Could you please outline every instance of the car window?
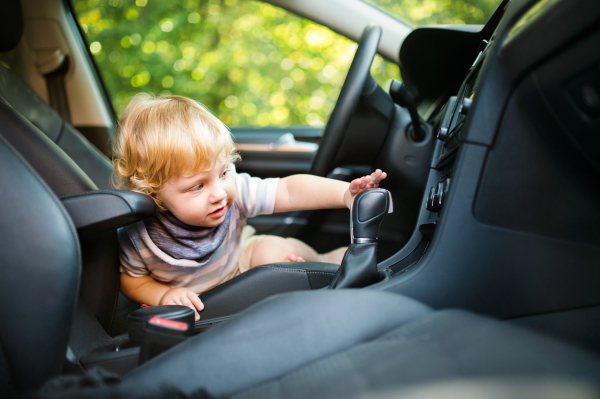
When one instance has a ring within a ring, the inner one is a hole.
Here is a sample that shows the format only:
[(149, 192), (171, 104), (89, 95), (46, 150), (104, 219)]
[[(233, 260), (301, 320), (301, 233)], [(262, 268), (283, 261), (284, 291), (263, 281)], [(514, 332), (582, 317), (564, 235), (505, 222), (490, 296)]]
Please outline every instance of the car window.
[(484, 24), (491, 16), (500, 4), (502, 0), (363, 0), (380, 8), (406, 22), (415, 26), (445, 24)]
[[(121, 114), (124, 103), (136, 92), (169, 93), (188, 96), (204, 104), (229, 126), (280, 126), (299, 125), (324, 126), (338, 96), (356, 48), (356, 43), (322, 26), (284, 10), (262, 2), (245, 0), (194, 0), (172, 1), (134, 0), (74, 0), (74, 6), (95, 60), (98, 65), (117, 114)], [(400, 77), (398, 66), (378, 56), (373, 64), (372, 74), (383, 87), (388, 87), (391, 79)]]

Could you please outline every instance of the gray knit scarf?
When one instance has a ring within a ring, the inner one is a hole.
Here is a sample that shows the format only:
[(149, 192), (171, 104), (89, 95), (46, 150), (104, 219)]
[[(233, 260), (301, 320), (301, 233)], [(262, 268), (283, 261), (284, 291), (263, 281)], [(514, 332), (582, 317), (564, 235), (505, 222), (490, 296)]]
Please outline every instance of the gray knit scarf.
[(232, 206), (227, 212), (223, 221), (220, 225), (213, 227), (200, 227), (188, 225), (180, 221), (170, 211), (162, 212), (158, 212), (153, 216), (144, 220), (145, 225), (150, 238), (157, 247), (165, 253), (176, 259), (185, 259), (194, 260), (201, 263), (209, 260), (213, 253), (223, 243), (234, 213)]

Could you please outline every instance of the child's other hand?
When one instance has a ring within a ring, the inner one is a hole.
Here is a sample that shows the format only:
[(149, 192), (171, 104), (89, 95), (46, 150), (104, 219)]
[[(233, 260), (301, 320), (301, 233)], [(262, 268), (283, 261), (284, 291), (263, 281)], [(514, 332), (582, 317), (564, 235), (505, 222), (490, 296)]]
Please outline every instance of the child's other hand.
[(204, 305), (200, 300), (197, 294), (190, 290), (182, 287), (174, 288), (167, 291), (162, 297), (160, 301), (159, 305), (181, 305), (186, 306), (190, 308), (194, 311), (195, 315), (195, 319), (197, 322), (200, 318), (198, 310), (204, 310)]
[(348, 189), (345, 196), (345, 202), (347, 207), (350, 208), (354, 196), (364, 191), (378, 187), (381, 181), (387, 177), (387, 174), (378, 169), (370, 175), (365, 176), (352, 180)]

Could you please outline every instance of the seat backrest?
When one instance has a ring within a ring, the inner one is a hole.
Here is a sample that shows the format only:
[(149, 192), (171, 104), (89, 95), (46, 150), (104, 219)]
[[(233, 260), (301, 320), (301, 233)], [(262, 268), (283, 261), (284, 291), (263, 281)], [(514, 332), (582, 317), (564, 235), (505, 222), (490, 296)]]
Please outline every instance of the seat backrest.
[[(16, 75), (0, 65), (0, 124), (7, 125), (0, 133), (25, 159), (28, 163), (42, 178), (59, 198), (70, 195), (93, 190), (110, 188), (110, 176), (113, 170), (111, 161), (75, 129), (67, 123), (24, 82)], [(81, 283), (81, 297), (105, 330), (112, 335), (123, 333), (126, 327), (125, 316), (136, 306), (119, 293), (118, 245), (115, 231), (93, 240), (82, 240), (83, 272)], [(11, 50), (17, 46), (23, 33), (22, 14), (19, 1), (10, 2), (13, 7), (4, 7), (0, 19), (0, 52)]]
[[(90, 179), (100, 189), (110, 189), (110, 176), (113, 170), (111, 161), (93, 145), (79, 132), (69, 124), (62, 120), (60, 116), (37, 95), (30, 87), (17, 76), (6, 68), (0, 65), (0, 98), (35, 126), (49, 139), (65, 152)], [(37, 162), (29, 162), (35, 167)]]
[[(66, 211), (47, 185), (0, 134), (0, 187), (0, 213), (0, 294), (0, 397), (5, 397), (39, 387), (47, 379), (61, 372), (64, 360), (76, 303), (81, 266), (81, 258), (77, 233)], [(0, 133), (11, 128), (0, 122)]]
[[(30, 122), (0, 99), (0, 134), (28, 163), (48, 185), (55, 195), (62, 197), (78, 193), (97, 190), (96, 185), (67, 154)], [(127, 313), (136, 308), (134, 304), (119, 294), (118, 246), (116, 230), (82, 241), (83, 267), (83, 274), (81, 282), (81, 296), (107, 333), (113, 335), (125, 332), (126, 326), (125, 320)]]
[[(17, 76), (6, 68), (0, 65), (0, 99), (10, 106), (35, 126), (68, 155), (95, 184), (100, 189), (110, 189), (109, 179), (113, 169), (111, 161), (79, 132), (65, 121), (33, 91), (30, 87)], [(4, 3), (0, 17), (0, 52), (9, 51), (17, 47), (23, 34), (23, 15), (20, 1), (9, 1)], [(28, 159), (28, 163), (39, 171), (37, 159)]]

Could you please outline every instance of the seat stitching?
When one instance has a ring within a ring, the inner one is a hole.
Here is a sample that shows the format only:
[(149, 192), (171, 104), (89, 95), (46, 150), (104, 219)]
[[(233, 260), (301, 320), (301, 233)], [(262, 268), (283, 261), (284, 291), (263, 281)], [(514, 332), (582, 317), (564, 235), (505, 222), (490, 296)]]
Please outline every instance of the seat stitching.
[(300, 272), (307, 273), (307, 271), (306, 270), (298, 269), (293, 269), (281, 268), (270, 266), (261, 265), (254, 268), (267, 268), (275, 270), (287, 271), (294, 272)]
[(280, 268), (272, 266), (261, 265), (254, 268), (268, 268), (276, 270), (286, 271), (297, 272), (309, 273), (318, 274), (327, 274), (332, 275), (330, 274), (335, 274), (335, 272), (330, 272), (310, 271), (302, 269), (296, 269)]

